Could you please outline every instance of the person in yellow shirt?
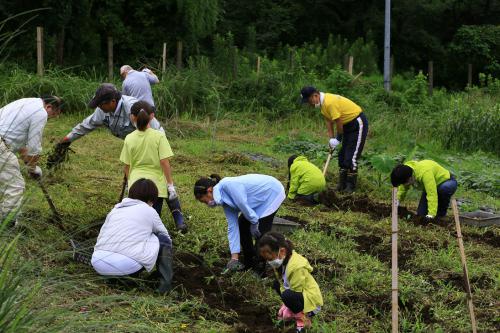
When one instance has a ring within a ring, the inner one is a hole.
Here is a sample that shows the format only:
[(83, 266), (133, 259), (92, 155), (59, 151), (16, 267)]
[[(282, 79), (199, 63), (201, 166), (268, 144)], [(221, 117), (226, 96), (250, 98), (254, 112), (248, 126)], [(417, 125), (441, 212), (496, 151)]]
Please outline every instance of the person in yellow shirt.
[(410, 186), (413, 186), (423, 190), (422, 195), (417, 210), (417, 215), (424, 216), (427, 220), (431, 220), (445, 216), (447, 212), (452, 195), (456, 192), (458, 184), (454, 176), (446, 169), (434, 161), (430, 160), (424, 160), (420, 161), (408, 161), (401, 165), (397, 165), (391, 172), (391, 182), (394, 187), (398, 187), (398, 202), (403, 201)]
[(325, 190), (326, 184), (325, 178), (321, 170), (316, 166), (310, 162), (308, 160), (305, 156), (299, 155), (293, 155), (288, 158), (289, 180), (287, 188), (288, 195), (286, 196), (291, 200), (295, 200), (307, 204), (319, 204), (319, 193)]
[(361, 107), (350, 100), (342, 96), (328, 93), (324, 93), (311, 86), (307, 86), (301, 89), (302, 103), (308, 103), (309, 105), (320, 109), (326, 123), (329, 139), (329, 148), (333, 150), (342, 143), (341, 149), (338, 154), (339, 174), (339, 183), (337, 187), (337, 191), (345, 191), (350, 194), (355, 190), (357, 181), (358, 161), (362, 154), (368, 131), (368, 121)]
[(142, 178), (150, 179), (155, 183), (158, 189), (158, 199), (153, 203), (153, 207), (160, 217), (163, 204), (163, 200), (166, 200), (176, 225), (177, 229), (183, 233), (187, 231), (187, 227), (182, 214), (180, 204), (173, 181), (169, 159), (174, 154), (164, 133), (150, 127), (150, 123), (154, 118), (154, 108), (148, 103), (144, 101), (139, 101), (132, 105), (130, 118), (132, 122), (137, 129), (125, 137), (124, 145), (120, 157), (120, 161), (125, 164), (125, 171), (128, 181), (129, 189), (135, 181)]
[(269, 231), (259, 241), (258, 245), (260, 254), (274, 270), (276, 277), (273, 287), (279, 295), (283, 303), (278, 313), (278, 319), (281, 321), (290, 321), (295, 320), (296, 324), (296, 332), (303, 332), (304, 328), (311, 327), (311, 318), (318, 313), (323, 305), (323, 298), (319, 287), (311, 273), (313, 269), (306, 258), (297, 253), (293, 249), (293, 244), (280, 233)]

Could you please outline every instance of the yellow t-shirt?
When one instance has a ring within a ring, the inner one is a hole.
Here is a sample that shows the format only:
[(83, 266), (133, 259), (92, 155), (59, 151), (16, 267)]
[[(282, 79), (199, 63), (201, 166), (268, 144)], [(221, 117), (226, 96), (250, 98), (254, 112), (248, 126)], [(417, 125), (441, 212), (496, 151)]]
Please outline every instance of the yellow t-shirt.
[(341, 118), (343, 125), (355, 119), (362, 111), (361, 107), (356, 104), (347, 98), (342, 96), (328, 93), (324, 93), (324, 100), (321, 106), (321, 112), (324, 117), (332, 121)]
[(120, 161), (130, 166), (128, 184), (129, 188), (137, 179), (144, 178), (152, 180), (158, 188), (159, 197), (164, 198), (168, 198), (166, 179), (160, 164), (160, 160), (174, 156), (169, 143), (164, 133), (154, 129), (149, 128), (144, 131), (136, 130), (128, 135), (124, 141), (124, 145), (121, 152)]

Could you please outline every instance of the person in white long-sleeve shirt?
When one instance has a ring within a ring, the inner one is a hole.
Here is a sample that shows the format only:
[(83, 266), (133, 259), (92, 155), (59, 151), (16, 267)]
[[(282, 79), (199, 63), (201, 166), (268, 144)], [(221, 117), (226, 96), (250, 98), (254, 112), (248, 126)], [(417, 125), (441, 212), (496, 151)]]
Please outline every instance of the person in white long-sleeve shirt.
[[(195, 184), (194, 189), (195, 198), (211, 207), (222, 206), (224, 210), (228, 224), (228, 235), (231, 258), (226, 267), (229, 272), (244, 269), (253, 269), (258, 273), (263, 273), (265, 266), (265, 262), (257, 257), (256, 251), (252, 237), (258, 240), (262, 235), (271, 230), (275, 214), (285, 199), (285, 191), (283, 185), (275, 177), (258, 174), (251, 174), (235, 177), (226, 177), (221, 180), (220, 176), (214, 174), (208, 178), (204, 177), (199, 179)], [(240, 252), (243, 252), (243, 266), (239, 261)]]
[(158, 190), (153, 181), (142, 178), (133, 183), (129, 191), (129, 197), (124, 199), (114, 207), (112, 211), (108, 214), (99, 234), (91, 260), (92, 265), (98, 274), (106, 276), (134, 276), (144, 269), (150, 273), (156, 265), (160, 275), (160, 281), (158, 292), (164, 293), (170, 290), (173, 273), (172, 268), (172, 241), (156, 210), (152, 206), (158, 196)]
[(154, 107), (155, 105), (153, 97), (151, 85), (159, 83), (158, 77), (149, 69), (145, 68), (140, 71), (134, 70), (131, 66), (127, 65), (123, 65), (120, 69), (120, 74), (123, 80), (122, 87), (122, 91), (124, 95), (131, 96), (139, 100), (142, 100), (147, 102)]
[(23, 98), (10, 103), (0, 109), (0, 222), (8, 216), (14, 220), (21, 206), (25, 185), (16, 154), (17, 152), (27, 167), (29, 175), (34, 178), (42, 177), (42, 171), (38, 164), (39, 158), (42, 151), (42, 141), (43, 131), (48, 118), (55, 117), (60, 113), (62, 101), (58, 96), (44, 96), (40, 98)]

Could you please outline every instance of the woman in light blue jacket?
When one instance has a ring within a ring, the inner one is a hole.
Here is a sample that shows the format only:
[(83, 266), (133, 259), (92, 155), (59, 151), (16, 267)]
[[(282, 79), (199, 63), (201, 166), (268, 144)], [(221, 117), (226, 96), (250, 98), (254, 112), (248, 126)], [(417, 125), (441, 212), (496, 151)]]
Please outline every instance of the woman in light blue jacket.
[[(199, 179), (194, 185), (194, 194), (197, 200), (206, 204), (211, 207), (222, 206), (228, 222), (228, 236), (231, 255), (231, 259), (227, 265), (227, 271), (234, 271), (251, 268), (262, 274), (266, 263), (258, 259), (252, 237), (258, 240), (260, 236), (271, 230), (274, 217), (285, 197), (285, 191), (283, 185), (275, 178), (270, 176), (257, 174), (249, 174), (244, 176), (222, 178), (217, 175), (212, 175), (208, 178), (204, 177)], [(243, 265), (239, 260), (241, 249), (243, 253)]]

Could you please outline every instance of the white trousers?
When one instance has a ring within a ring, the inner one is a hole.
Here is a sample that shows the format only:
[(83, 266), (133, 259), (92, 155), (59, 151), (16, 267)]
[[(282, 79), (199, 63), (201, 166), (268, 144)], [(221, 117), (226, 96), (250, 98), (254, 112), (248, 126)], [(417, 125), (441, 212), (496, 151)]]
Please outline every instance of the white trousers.
[(0, 138), (0, 221), (11, 213), (16, 215), (21, 205), (25, 184), (20, 168), (18, 160), (15, 154), (11, 152), (4, 142)]

